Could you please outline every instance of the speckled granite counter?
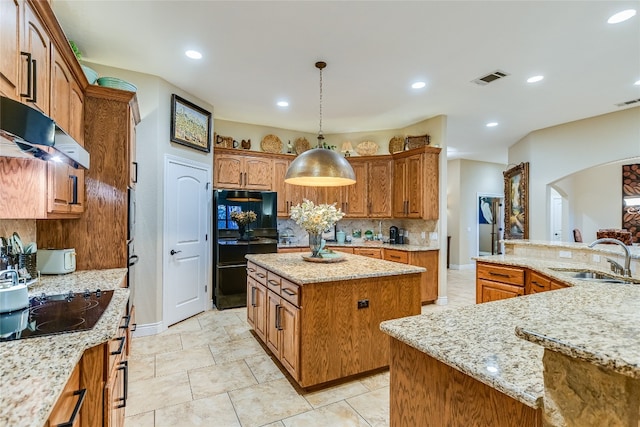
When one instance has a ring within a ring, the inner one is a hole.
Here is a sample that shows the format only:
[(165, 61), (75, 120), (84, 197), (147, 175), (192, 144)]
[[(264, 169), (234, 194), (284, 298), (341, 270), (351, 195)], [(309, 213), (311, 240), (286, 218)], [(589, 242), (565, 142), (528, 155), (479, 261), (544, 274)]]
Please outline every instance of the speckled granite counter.
[(555, 269), (593, 269), (592, 265), (503, 255), (478, 258), (483, 261), (530, 268), (569, 284), (570, 288), (481, 304), (453, 310), (383, 322), (380, 328), (389, 335), (533, 408), (539, 408), (544, 391), (542, 357), (545, 347), (635, 378), (640, 374), (640, 286), (633, 284), (611, 284), (593, 283), (570, 278)]
[[(436, 243), (429, 245), (414, 245), (400, 244), (378, 243), (372, 243), (368, 244), (362, 243), (345, 243), (341, 244), (336, 242), (326, 242), (326, 246), (331, 247), (358, 248), (378, 248), (393, 249), (403, 251), (412, 252), (427, 251), (440, 250), (439, 245)], [(308, 244), (295, 243), (297, 244), (279, 244), (278, 249), (295, 248), (309, 248)]]
[(350, 254), (344, 254), (344, 261), (327, 264), (304, 261), (299, 253), (281, 253), (279, 254), (257, 254), (245, 255), (248, 260), (293, 282), (302, 285), (312, 283), (317, 283), (373, 277), (378, 277), (420, 273), (425, 272), (426, 268)]
[(84, 350), (105, 342), (116, 336), (119, 322), (125, 311), (129, 295), (129, 289), (119, 287), (127, 272), (126, 268), (118, 269), (82, 271), (62, 276), (43, 276), (40, 282), (29, 288), (30, 294), (38, 294), (44, 292), (52, 294), (89, 289), (115, 290), (111, 302), (93, 329), (86, 331), (25, 339), (0, 343), (0, 426), (40, 427), (44, 424)]

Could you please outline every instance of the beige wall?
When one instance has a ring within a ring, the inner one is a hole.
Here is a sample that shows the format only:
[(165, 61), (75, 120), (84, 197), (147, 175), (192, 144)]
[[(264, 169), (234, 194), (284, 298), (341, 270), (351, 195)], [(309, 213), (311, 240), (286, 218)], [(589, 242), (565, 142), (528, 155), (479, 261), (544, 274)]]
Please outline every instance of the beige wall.
[[(549, 185), (574, 173), (609, 163), (624, 160), (634, 163), (633, 159), (640, 156), (640, 106), (616, 112), (568, 123), (532, 132), (509, 148), (509, 163), (529, 162), (529, 207), (530, 240), (548, 240), (550, 232), (549, 207)], [(618, 209), (621, 204), (621, 190), (617, 187), (609, 189), (619, 197), (612, 203), (616, 208), (603, 205), (603, 209)]]

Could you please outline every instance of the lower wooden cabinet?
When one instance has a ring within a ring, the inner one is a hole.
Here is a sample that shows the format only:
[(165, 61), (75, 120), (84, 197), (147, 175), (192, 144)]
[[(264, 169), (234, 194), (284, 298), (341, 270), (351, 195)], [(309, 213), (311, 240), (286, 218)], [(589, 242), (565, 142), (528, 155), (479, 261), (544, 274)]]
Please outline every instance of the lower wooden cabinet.
[(54, 427), (60, 425), (77, 427), (87, 425), (81, 421), (82, 417), (81, 411), (87, 390), (80, 388), (80, 363), (74, 369), (61, 395), (53, 409), (44, 427)]
[(378, 259), (382, 259), (382, 249), (380, 248), (365, 248), (357, 247), (353, 249), (353, 254), (358, 255), (365, 256)]
[(554, 279), (545, 275), (529, 269), (518, 267), (508, 266), (490, 263), (477, 262), (476, 269), (476, 302), (480, 303), (499, 300), (524, 295), (529, 295), (537, 293), (560, 289), (568, 287), (568, 285)]
[(294, 378), (298, 378), (299, 354), (299, 346), (300, 324), (299, 308), (295, 306), (274, 292), (270, 290), (267, 293), (267, 321), (265, 342), (267, 346), (287, 370)]
[(405, 251), (385, 248), (383, 251), (383, 257), (385, 260), (412, 265), (418, 266), (426, 268), (426, 272), (421, 273), (421, 302), (424, 303), (435, 301), (438, 296), (438, 281), (439, 259), (439, 251)]
[(477, 262), (476, 269), (476, 302), (480, 303), (493, 301), (520, 296), (525, 294), (525, 269), (517, 267), (505, 266), (487, 263)]
[(258, 282), (248, 274), (247, 281), (247, 321), (259, 337), (264, 340), (266, 335), (265, 325), (266, 317), (266, 308), (267, 300), (266, 287)]

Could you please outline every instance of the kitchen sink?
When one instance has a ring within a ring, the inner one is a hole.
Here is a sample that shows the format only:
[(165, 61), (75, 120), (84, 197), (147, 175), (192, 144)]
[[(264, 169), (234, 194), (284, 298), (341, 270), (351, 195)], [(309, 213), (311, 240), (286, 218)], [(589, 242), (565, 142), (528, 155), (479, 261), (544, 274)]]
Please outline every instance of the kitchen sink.
[(608, 283), (629, 283), (624, 280), (597, 271), (593, 271), (562, 269), (552, 269), (562, 274), (572, 278), (582, 280), (595, 282)]

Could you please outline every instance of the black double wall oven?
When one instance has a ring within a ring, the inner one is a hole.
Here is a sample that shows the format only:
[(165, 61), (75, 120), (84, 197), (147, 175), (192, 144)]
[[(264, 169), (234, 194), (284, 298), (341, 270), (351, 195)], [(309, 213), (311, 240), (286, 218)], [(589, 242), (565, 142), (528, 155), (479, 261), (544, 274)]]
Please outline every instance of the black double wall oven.
[[(214, 285), (213, 300), (215, 306), (218, 310), (246, 306), (247, 291), (246, 254), (277, 253), (277, 192), (267, 192), (232, 190), (214, 190), (214, 196), (215, 217), (214, 222), (214, 261), (215, 265), (213, 281)], [(255, 212), (256, 220), (246, 225), (245, 232), (241, 235), (239, 226), (232, 218), (234, 212)]]

